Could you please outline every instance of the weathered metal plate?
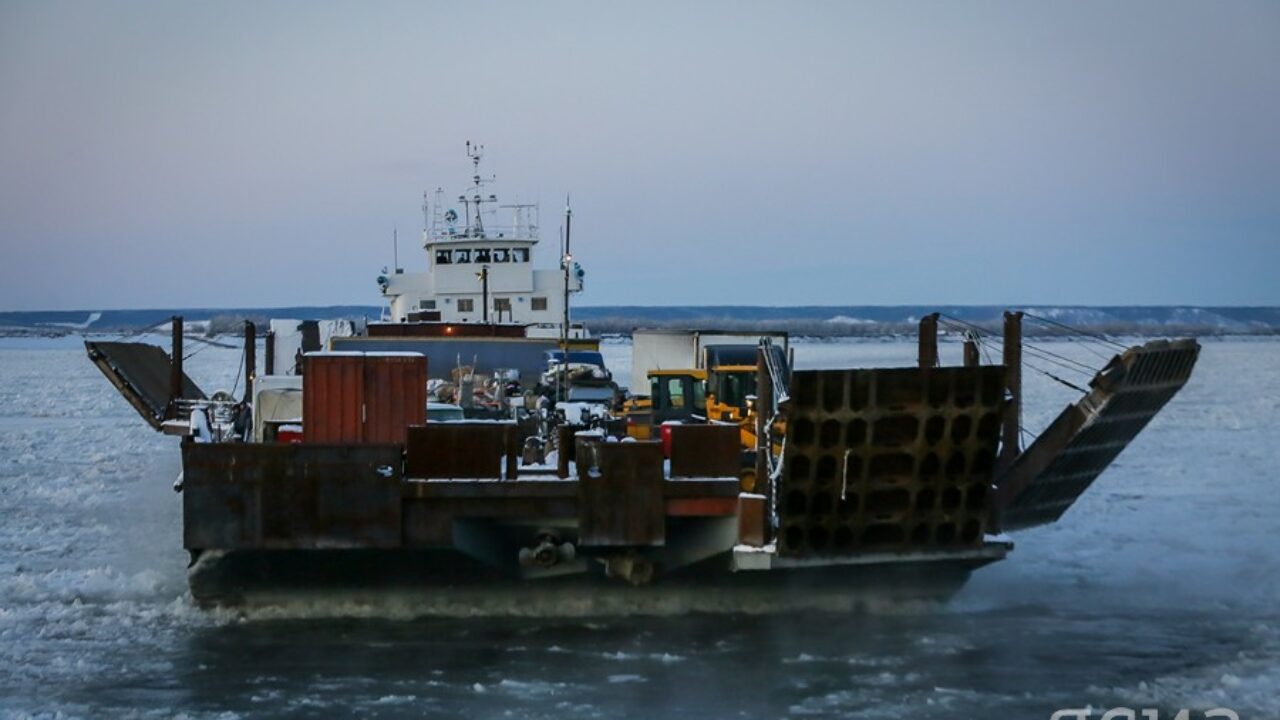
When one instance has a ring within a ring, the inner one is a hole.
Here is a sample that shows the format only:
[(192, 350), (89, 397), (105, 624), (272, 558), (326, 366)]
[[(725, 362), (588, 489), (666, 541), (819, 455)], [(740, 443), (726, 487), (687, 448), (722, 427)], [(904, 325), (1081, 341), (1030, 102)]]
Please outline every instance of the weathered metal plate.
[[(579, 520), (579, 482), (556, 479), (548, 474), (535, 477), (525, 477), (513, 482), (495, 482), (480, 480), (459, 480), (447, 481), (410, 479), (404, 483), (404, 542), (406, 547), (445, 547), (450, 545), (454, 520), (484, 519), (526, 523), (533, 520), (562, 527), (571, 526)], [(662, 482), (665, 515), (700, 518), (735, 515), (739, 483), (735, 479), (692, 479)]]
[(405, 443), (408, 426), (425, 422), (427, 369), (424, 357), (407, 353), (394, 355), (313, 353), (304, 356), (303, 430), (307, 443), (346, 443), (363, 442), (375, 444)]
[(402, 446), (392, 445), (201, 444), (188, 442), (183, 445), (183, 490), (184, 546), (189, 549), (246, 549), (392, 548), (401, 546), (402, 487), (401, 482)]
[[(657, 442), (610, 443), (578, 439), (578, 514), (580, 543), (584, 546), (662, 546), (665, 541), (664, 465), (661, 444)], [(590, 451), (585, 450), (586, 445), (592, 446)]]
[[(159, 347), (142, 343), (85, 341), (85, 348), (90, 359), (153, 429), (159, 430), (166, 417), (169, 401), (171, 360), (169, 354)], [(183, 397), (187, 399), (205, 399), (205, 394), (184, 372), (183, 379)]]
[(671, 439), (670, 473), (672, 477), (736, 477), (741, 467), (742, 452), (739, 427), (735, 425), (703, 424), (670, 425)]
[(357, 354), (344, 355), (312, 353), (303, 356), (303, 433), (307, 443), (361, 443), (364, 439), (365, 419), (367, 412), (365, 369), (365, 357)]
[(556, 438), (557, 460), (557, 475), (562, 478), (569, 478), (570, 463), (577, 463), (577, 445), (575, 441), (576, 434), (587, 429), (586, 425), (572, 424), (566, 424), (558, 426)]
[(1001, 424), (1005, 378), (1003, 366), (797, 371), (793, 373), (782, 471), (776, 491), (780, 555), (844, 555), (875, 551), (972, 547), (981, 544), (988, 519), (988, 500)]
[(444, 479), (448, 478), (497, 480), (505, 476), (514, 479), (517, 468), (518, 450), (516, 444), (517, 428), (513, 422), (429, 422), (424, 425), (417, 425), (409, 427), (406, 458), (406, 475), (411, 478)]
[(1172, 341), (1154, 341), (1130, 349), (1113, 359), (1091, 382), (1091, 390), (1078, 402), (1066, 408), (1050, 426), (998, 478), (995, 498), (1002, 530), (1013, 530), (1051, 523), (1061, 517), (1188, 380), (1198, 358), (1199, 344), (1191, 339)]
[(426, 405), (427, 365), (424, 357), (399, 355), (381, 356), (370, 353), (365, 356), (365, 399), (368, 404), (362, 441), (373, 443), (406, 443), (408, 426), (426, 423)]

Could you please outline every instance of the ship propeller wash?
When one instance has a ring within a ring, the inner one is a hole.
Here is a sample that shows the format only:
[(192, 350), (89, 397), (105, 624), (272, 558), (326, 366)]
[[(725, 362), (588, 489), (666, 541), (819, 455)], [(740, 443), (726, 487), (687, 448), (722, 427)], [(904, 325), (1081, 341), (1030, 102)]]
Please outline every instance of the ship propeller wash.
[[(597, 342), (567, 316), (568, 296), (581, 289), (582, 272), (563, 247), (558, 269), (532, 269), (538, 226), (536, 206), (504, 205), (514, 221), (504, 228), (485, 213), (497, 198), (484, 190), (479, 146), (468, 146), (475, 173), (455, 205), (438, 192), (426, 208), (427, 273), (407, 274), (395, 268), (378, 278), (389, 315), (364, 327), (275, 320), (265, 338), (265, 363), (258, 367), (256, 328), (245, 325), (245, 395), (206, 395), (183, 371), (183, 322), (175, 318), (170, 350), (139, 343), (86, 341), (89, 357), (150, 425), (181, 438), (183, 530), (192, 594), (204, 602), (250, 602), (260, 593), (336, 586), (372, 594), (395, 584), (444, 600), (444, 611), (483, 612), (485, 597), (517, 598), (517, 611), (617, 613), (770, 608), (775, 603), (841, 608), (874, 601), (949, 597), (977, 568), (1004, 558), (1014, 547), (1008, 533), (1057, 521), (1189, 379), (1200, 349), (1193, 339), (1154, 341), (1120, 350), (1041, 435), (1022, 447), (1022, 312), (1005, 313), (1000, 364), (980, 364), (975, 350), (960, 367), (939, 365), (937, 314), (920, 320), (919, 361), (912, 367), (796, 370), (771, 336), (753, 339), (754, 355), (734, 350), (735, 384), (754, 367), (748, 413), (726, 422), (695, 412), (664, 420), (657, 402), (648, 422), (623, 414), (626, 398), (599, 356)], [(710, 360), (700, 374), (682, 374), (680, 382), (699, 383), (717, 372)], [(695, 406), (699, 389), (686, 384), (678, 398)]]

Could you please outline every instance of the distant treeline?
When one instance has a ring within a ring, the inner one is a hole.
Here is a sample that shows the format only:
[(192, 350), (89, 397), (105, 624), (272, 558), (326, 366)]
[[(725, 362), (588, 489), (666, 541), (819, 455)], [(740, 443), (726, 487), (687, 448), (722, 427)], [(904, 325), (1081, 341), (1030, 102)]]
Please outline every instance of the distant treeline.
[(209, 319), (204, 333), (207, 338), (219, 335), (243, 334), (246, 321), (254, 323), (255, 333), (261, 335), (269, 329), (269, 318), (262, 315), (248, 315), (220, 314)]
[[(919, 322), (872, 322), (853, 323), (808, 319), (780, 319), (756, 320), (733, 318), (666, 319), (662, 320), (639, 317), (612, 316), (590, 319), (587, 323), (590, 330), (597, 335), (630, 336), (635, 329), (714, 330), (747, 333), (785, 332), (794, 337), (839, 338), (878, 337), (899, 335), (912, 336), (918, 333)], [(1217, 325), (1185, 323), (1158, 324), (1131, 322), (1112, 322), (1101, 324), (1082, 324), (1068, 329), (1038, 322), (1033, 319), (1023, 319), (1023, 334), (1029, 337), (1067, 337), (1083, 333), (1110, 336), (1194, 337), (1233, 335), (1280, 335), (1280, 327), (1229, 328)], [(939, 328), (940, 334), (962, 335), (966, 329), (990, 336), (1003, 334), (1003, 323), (994, 321), (960, 322), (942, 319)]]
[[(573, 307), (573, 319), (584, 323), (595, 334), (628, 335), (636, 328), (705, 329), (747, 332), (785, 331), (794, 336), (827, 337), (865, 337), (915, 334), (919, 318), (933, 312), (942, 312), (942, 331), (976, 327), (987, 333), (1001, 333), (1003, 306), (985, 306), (583, 306)], [(1096, 334), (1139, 336), (1280, 335), (1280, 307), (1136, 306), (1021, 306), (1028, 312), (1023, 331), (1030, 336), (1049, 336), (1069, 333), (1054, 322)], [(187, 323), (207, 324), (209, 335), (240, 334), (246, 319), (254, 322), (260, 334), (266, 331), (268, 318), (365, 320), (378, 318), (383, 310), (375, 305), (271, 308), (210, 308), (80, 311), (0, 311), (0, 335), (115, 334), (165, 330), (172, 315), (181, 315)]]

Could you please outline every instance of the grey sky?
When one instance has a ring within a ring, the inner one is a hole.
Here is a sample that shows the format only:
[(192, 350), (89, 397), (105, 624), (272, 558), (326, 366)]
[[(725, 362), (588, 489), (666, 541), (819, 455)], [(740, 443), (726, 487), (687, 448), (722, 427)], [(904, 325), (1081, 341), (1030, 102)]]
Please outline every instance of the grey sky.
[(420, 192), (439, 185), (455, 193), (469, 173), (462, 142), (483, 141), (503, 199), (541, 199), (545, 232), (540, 264), (554, 264), (554, 235), (565, 192), (573, 192), (575, 252), (588, 271), (587, 304), (1195, 303), (1280, 305), (1280, 3), (1051, 2), (1047, 3), (394, 3), (0, 2), (0, 309), (378, 303), (375, 276), (391, 260), (391, 227), (400, 227), (402, 265), (422, 270)]

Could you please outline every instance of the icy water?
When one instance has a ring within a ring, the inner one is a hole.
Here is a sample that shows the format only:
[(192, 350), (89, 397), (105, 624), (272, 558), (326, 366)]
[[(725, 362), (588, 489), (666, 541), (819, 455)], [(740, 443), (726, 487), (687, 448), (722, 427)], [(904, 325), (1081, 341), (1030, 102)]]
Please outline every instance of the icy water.
[[(1047, 718), (1058, 708), (1158, 708), (1164, 718), (1180, 708), (1234, 707), (1241, 718), (1280, 718), (1280, 431), (1280, 341), (1209, 340), (1191, 383), (1060, 524), (1015, 535), (1017, 547), (1008, 561), (984, 570), (947, 606), (905, 607), (852, 616), (813, 614), (562, 620), (422, 619), (411, 601), (372, 606), (320, 601), (249, 613), (198, 611), (186, 597), (178, 496), (169, 488), (179, 470), (176, 441), (153, 434), (90, 364), (76, 340), (0, 340), (0, 717), (188, 717), (192, 718), (363, 717), (551, 718), (782, 717)], [(799, 366), (910, 364), (915, 346), (906, 342), (799, 343)], [(1038, 431), (1076, 394), (1053, 381), (1029, 371), (1026, 425)], [(206, 389), (232, 386), (240, 352), (209, 348), (189, 360), (190, 371)], [(1054, 342), (1051, 349), (1096, 365), (1100, 361), (1083, 346)], [(627, 345), (605, 345), (619, 375), (626, 378)], [(957, 345), (945, 345), (943, 358), (956, 359)]]

